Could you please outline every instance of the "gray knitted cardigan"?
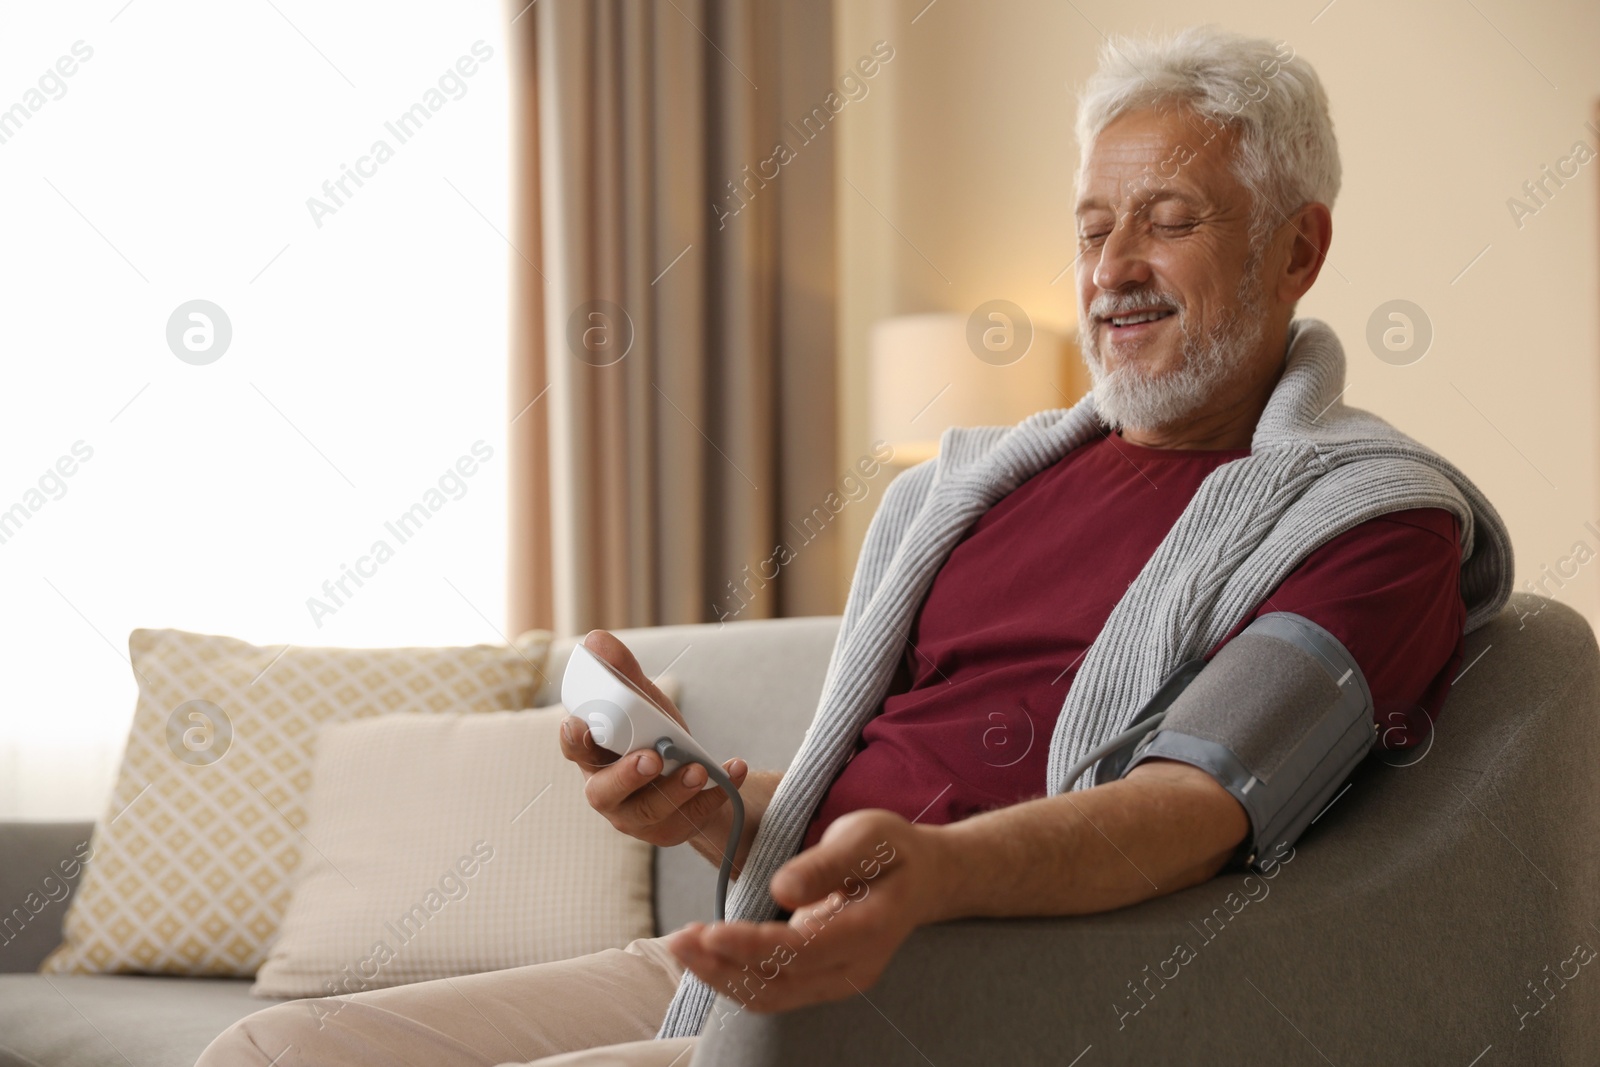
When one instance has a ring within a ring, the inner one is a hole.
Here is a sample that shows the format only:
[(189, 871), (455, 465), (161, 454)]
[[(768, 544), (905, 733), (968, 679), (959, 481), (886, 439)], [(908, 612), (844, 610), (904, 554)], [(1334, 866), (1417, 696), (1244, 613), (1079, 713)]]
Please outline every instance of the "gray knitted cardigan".
[[(1070, 783), (1063, 776), (1079, 757), (1119, 732), (1177, 664), (1208, 652), (1319, 545), (1367, 520), (1397, 510), (1434, 506), (1452, 512), (1461, 524), (1461, 584), (1469, 632), (1495, 616), (1511, 593), (1513, 566), (1508, 531), (1491, 505), (1460, 470), (1370, 413), (1344, 406), (1345, 358), (1337, 336), (1319, 319), (1296, 319), (1289, 327), (1286, 367), (1254, 431), (1250, 454), (1212, 471), (1113, 611), (1081, 662), (1053, 731), (1045, 786), (1050, 796), (1086, 786), (1089, 775)], [(729, 919), (764, 921), (777, 913), (766, 886), (777, 869), (797, 851), (814, 810), (849, 756), (865, 723), (879, 711), (917, 611), (938, 569), (972, 524), (1002, 497), (1071, 450), (1106, 433), (1090, 395), (1071, 408), (1039, 412), (1015, 426), (948, 430), (937, 458), (912, 468), (891, 483), (869, 527), (813, 721), (763, 817), (753, 848), (728, 902)], [(698, 1034), (714, 998), (702, 980), (686, 973), (662, 1025), (660, 1037)]]

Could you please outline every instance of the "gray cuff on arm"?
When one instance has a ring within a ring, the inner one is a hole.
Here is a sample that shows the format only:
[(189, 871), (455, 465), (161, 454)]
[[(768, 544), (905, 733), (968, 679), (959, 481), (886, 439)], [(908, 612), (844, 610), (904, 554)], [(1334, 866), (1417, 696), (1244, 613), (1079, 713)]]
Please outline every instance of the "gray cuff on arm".
[(1374, 744), (1377, 734), (1370, 689), (1352, 655), (1327, 630), (1297, 614), (1282, 612), (1262, 615), (1220, 651), (1172, 703), (1162, 726), (1131, 754), (1126, 770), (1157, 756), (1187, 763), (1208, 772), (1242, 804), (1251, 820), (1251, 831), (1237, 856), (1249, 865), (1296, 841)]

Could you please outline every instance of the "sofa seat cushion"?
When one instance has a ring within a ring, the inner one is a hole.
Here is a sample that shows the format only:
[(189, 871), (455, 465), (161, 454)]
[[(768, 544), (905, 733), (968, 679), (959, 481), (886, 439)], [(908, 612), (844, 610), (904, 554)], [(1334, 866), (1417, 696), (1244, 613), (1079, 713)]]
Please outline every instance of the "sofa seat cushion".
[(141, 1067), (191, 1067), (205, 1047), (233, 1022), (276, 1002), (249, 995), (249, 980), (134, 976), (96, 976), (0, 974), (0, 1005), (4, 1005), (4, 1024), (0, 1031), (0, 1067), (95, 1067), (133, 1063)]

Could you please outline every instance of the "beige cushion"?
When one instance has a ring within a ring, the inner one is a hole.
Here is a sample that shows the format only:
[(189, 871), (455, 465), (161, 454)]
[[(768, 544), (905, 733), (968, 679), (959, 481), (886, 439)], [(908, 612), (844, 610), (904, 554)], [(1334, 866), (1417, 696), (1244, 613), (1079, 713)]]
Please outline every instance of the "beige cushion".
[(252, 990), (257, 995), (284, 997), (324, 996), (567, 958), (624, 945), (652, 933), (650, 846), (619, 833), (584, 801), (581, 775), (560, 753), (558, 731), (566, 710), (559, 707), (468, 716), (389, 717), (329, 727), (319, 739), (307, 836), (311, 841), (284, 923)]
[(107, 814), (97, 823), (82, 883), (65, 916), (63, 944), (41, 965), (44, 972), (125, 972), (248, 977), (259, 968), (288, 904), (291, 877), (306, 852), (303, 836), (314, 743), (320, 727), (345, 720), (396, 713), (484, 712), (529, 706), (541, 680), (550, 634), (530, 631), (514, 644), (446, 648), (361, 649), (258, 647), (235, 639), (169, 630), (140, 630), (131, 633), (128, 650), (140, 689), (134, 719)]

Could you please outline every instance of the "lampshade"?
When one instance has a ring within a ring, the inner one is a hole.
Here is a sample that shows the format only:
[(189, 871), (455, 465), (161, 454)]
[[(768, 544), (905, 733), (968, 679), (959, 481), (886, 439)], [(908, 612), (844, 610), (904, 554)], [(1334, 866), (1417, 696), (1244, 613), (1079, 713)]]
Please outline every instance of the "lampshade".
[(1037, 411), (1066, 405), (1062, 335), (1031, 324), (1020, 308), (997, 301), (970, 316), (959, 313), (934, 313), (903, 316), (879, 321), (872, 329), (870, 352), (871, 423), (874, 439), (889, 442), (902, 462), (917, 462), (935, 455), (942, 432), (952, 426), (1012, 425)]

